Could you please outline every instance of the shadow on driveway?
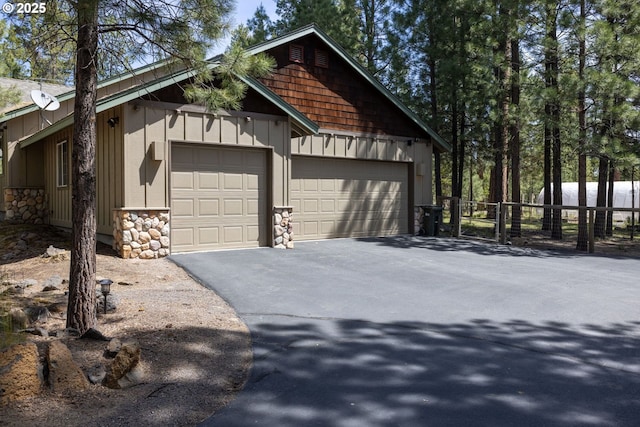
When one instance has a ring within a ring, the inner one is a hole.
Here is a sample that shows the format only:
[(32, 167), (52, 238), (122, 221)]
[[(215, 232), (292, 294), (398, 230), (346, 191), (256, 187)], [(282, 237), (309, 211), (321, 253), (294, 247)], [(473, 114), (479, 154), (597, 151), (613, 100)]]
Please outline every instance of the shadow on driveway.
[(362, 242), (373, 243), (382, 246), (404, 249), (422, 248), (442, 252), (467, 252), (479, 255), (542, 258), (569, 258), (592, 257), (604, 257), (616, 259), (638, 259), (637, 255), (614, 254), (601, 252), (592, 254), (565, 248), (549, 249), (503, 245), (486, 241), (445, 237), (431, 237), (404, 235), (396, 236), (361, 238), (353, 239)]
[(582, 425), (587, 426), (636, 426), (640, 417), (640, 355), (638, 351), (639, 322), (607, 325), (571, 325), (554, 322), (535, 324), (520, 319), (501, 323), (480, 319), (452, 325), (412, 322), (374, 323), (354, 320), (326, 319), (300, 319), (297, 323), (271, 315), (267, 322), (251, 319), (255, 359), (250, 381), (236, 402), (201, 425), (214, 426), (451, 426), (474, 425), (490, 426), (507, 425), (530, 426)]

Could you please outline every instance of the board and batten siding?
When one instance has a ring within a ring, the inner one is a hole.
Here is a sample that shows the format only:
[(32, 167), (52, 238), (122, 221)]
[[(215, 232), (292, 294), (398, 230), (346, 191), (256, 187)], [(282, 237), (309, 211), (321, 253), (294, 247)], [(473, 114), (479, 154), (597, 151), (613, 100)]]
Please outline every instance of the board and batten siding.
[[(176, 105), (164, 103), (144, 101), (125, 105), (124, 174), (126, 184), (124, 194), (124, 207), (152, 208), (169, 207), (170, 199), (168, 178), (170, 174), (170, 143), (213, 144), (223, 146), (265, 148), (272, 152), (267, 158), (269, 172), (273, 177), (267, 181), (273, 183), (269, 192), (274, 205), (286, 204), (289, 190), (290, 165), (287, 160), (290, 155), (290, 125), (287, 117), (258, 114), (237, 113), (220, 113), (215, 115), (207, 112), (201, 107)], [(153, 149), (163, 149), (162, 160), (154, 160)]]
[(431, 143), (422, 140), (409, 143), (409, 138), (405, 137), (373, 136), (362, 136), (341, 134), (337, 131), (333, 133), (322, 133), (292, 139), (292, 155), (298, 155), (368, 160), (391, 161), (413, 163), (414, 177), (413, 183), (414, 191), (413, 203), (417, 205), (433, 203), (432, 198), (432, 161), (433, 147)]
[[(108, 125), (107, 120), (112, 117), (121, 117), (121, 108), (117, 107), (98, 114), (97, 121), (97, 127), (98, 137), (96, 149), (96, 186), (97, 206), (96, 217), (98, 234), (111, 235), (113, 230), (112, 217), (112, 209), (122, 205), (123, 185), (123, 167), (122, 163), (123, 151), (123, 144), (122, 129), (120, 123), (113, 128)], [(64, 227), (72, 227), (71, 216), (71, 175), (72, 125), (47, 138), (45, 142), (45, 156), (44, 169), (46, 177), (46, 192), (49, 198), (49, 222), (53, 225)], [(57, 144), (66, 140), (68, 145), (69, 167), (68, 185), (64, 187), (58, 187), (56, 178), (57, 168), (56, 152)]]

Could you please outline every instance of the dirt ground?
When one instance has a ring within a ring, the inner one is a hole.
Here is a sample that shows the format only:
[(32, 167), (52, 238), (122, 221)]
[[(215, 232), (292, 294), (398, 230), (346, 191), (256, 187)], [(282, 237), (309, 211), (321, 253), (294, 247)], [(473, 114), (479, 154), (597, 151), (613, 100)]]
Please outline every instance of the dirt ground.
[[(53, 393), (45, 387), (39, 396), (19, 401), (0, 408), (0, 424), (11, 426), (39, 425), (92, 426), (191, 426), (208, 417), (228, 403), (244, 385), (252, 358), (249, 331), (231, 308), (213, 292), (206, 289), (167, 259), (147, 260), (125, 260), (115, 257), (111, 249), (101, 245), (97, 259), (97, 277), (112, 279), (112, 294), (118, 302), (116, 310), (106, 314), (98, 313), (97, 329), (105, 335), (123, 341), (137, 341), (141, 347), (142, 383), (127, 389), (110, 389), (100, 385), (91, 385), (88, 390), (64, 395)], [(0, 289), (0, 305), (9, 308), (36, 306), (47, 307), (51, 315), (35, 323), (50, 333), (65, 329), (67, 281), (58, 290), (42, 292), (44, 282), (52, 277), (68, 278), (69, 259), (55, 260), (41, 256), (49, 245), (69, 249), (69, 236), (45, 227), (16, 227), (10, 229), (0, 224), (0, 275), (4, 279)], [(61, 339), (69, 348), (75, 360), (87, 375), (99, 374), (113, 360), (105, 356), (106, 342), (75, 338), (44, 337), (22, 333), (19, 338), (37, 343), (41, 355), (45, 354), (48, 341)], [(16, 293), (14, 283), (28, 280), (36, 283)], [(16, 241), (29, 240), (26, 249)]]

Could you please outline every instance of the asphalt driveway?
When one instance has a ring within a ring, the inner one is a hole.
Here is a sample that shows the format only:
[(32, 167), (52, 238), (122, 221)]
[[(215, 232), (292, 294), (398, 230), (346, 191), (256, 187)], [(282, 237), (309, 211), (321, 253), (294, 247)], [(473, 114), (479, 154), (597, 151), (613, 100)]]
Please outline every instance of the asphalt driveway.
[(254, 348), (254, 365), (247, 386), (228, 407), (204, 422), (203, 426), (484, 426), (508, 425), (519, 426), (583, 425), (588, 426), (638, 426), (640, 415), (640, 260), (549, 252), (446, 239), (397, 237), (380, 239), (338, 240), (296, 243), (295, 251), (261, 249), (174, 255), (172, 259), (232, 304), (251, 330)]

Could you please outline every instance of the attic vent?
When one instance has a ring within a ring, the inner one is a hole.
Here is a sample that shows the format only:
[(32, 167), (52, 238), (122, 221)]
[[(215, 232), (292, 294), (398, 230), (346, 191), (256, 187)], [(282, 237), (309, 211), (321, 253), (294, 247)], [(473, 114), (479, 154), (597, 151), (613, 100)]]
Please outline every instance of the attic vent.
[(289, 57), (290, 61), (300, 63), (302, 63), (304, 58), (303, 46), (297, 45), (290, 45), (289, 52)]
[(328, 54), (326, 51), (319, 50), (315, 50), (315, 66), (326, 68), (329, 66), (328, 61), (329, 61)]

